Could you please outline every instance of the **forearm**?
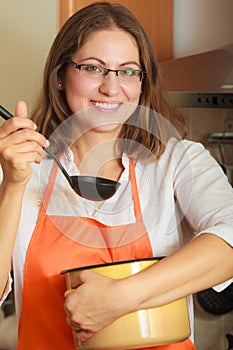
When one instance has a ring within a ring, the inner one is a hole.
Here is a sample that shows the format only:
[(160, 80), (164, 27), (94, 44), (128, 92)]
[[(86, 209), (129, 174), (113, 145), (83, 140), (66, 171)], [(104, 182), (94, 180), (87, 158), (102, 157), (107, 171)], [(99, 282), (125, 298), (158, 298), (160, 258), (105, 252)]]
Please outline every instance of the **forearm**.
[(221, 239), (211, 234), (204, 234), (177, 251), (177, 252), (161, 260), (143, 271), (124, 279), (113, 280), (88, 270), (81, 271), (79, 277), (80, 286), (66, 298), (65, 309), (67, 313), (67, 321), (70, 325), (84, 329), (76, 334), (77, 339), (83, 341), (120, 317), (128, 313), (143, 309), (158, 307), (222, 282), (228, 279), (232, 276), (233, 268), (233, 252), (231, 247)]
[(148, 269), (124, 281), (128, 290), (135, 291), (136, 299), (136, 309), (140, 309), (160, 306), (180, 298), (194, 293), (201, 290), (211, 287), (224, 281), (232, 277), (233, 273), (233, 250), (231, 246), (218, 237), (211, 234), (204, 234), (186, 245), (175, 253), (163, 259)]
[(15, 240), (20, 218), (21, 212), (22, 202), (24, 191), (25, 186), (19, 187), (12, 187), (8, 186), (3, 182), (0, 187), (0, 267), (1, 265), (0, 273), (0, 297), (1, 297), (6, 285), (10, 268), (11, 262), (12, 251), (14, 246)]

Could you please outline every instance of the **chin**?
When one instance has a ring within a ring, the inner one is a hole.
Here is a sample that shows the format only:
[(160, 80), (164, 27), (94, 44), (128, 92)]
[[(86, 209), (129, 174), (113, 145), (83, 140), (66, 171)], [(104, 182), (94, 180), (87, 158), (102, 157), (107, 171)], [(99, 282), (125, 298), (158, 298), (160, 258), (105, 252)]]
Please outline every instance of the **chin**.
[(113, 133), (117, 135), (119, 132), (122, 126), (122, 124), (119, 125), (119, 123), (110, 123), (106, 124), (92, 128), (92, 131), (102, 133)]

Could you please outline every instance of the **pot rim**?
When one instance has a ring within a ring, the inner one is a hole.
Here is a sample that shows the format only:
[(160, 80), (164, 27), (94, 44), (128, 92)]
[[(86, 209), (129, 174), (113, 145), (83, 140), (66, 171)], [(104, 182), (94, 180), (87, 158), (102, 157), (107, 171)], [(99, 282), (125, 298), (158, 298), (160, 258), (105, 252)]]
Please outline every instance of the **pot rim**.
[(108, 263), (98, 264), (91, 265), (78, 267), (64, 270), (60, 272), (60, 274), (64, 274), (76, 271), (84, 270), (88, 269), (105, 267), (110, 266), (118, 265), (122, 264), (126, 264), (136, 262), (147, 261), (156, 260), (160, 260), (164, 258), (166, 256), (162, 256), (160, 257), (152, 257), (136, 259), (128, 260), (117, 261)]

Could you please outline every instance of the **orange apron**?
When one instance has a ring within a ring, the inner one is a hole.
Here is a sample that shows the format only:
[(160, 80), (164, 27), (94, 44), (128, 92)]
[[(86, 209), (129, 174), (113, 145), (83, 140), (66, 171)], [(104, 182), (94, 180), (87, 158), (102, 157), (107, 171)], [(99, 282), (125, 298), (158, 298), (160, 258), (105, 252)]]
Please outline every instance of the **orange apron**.
[[(104, 247), (100, 248), (81, 244), (65, 235), (54, 223), (51, 216), (47, 216), (46, 212), (54, 184), (58, 167), (54, 164), (45, 193), (38, 220), (27, 251), (24, 270), (24, 282), (22, 300), (22, 309), (20, 318), (17, 350), (75, 350), (71, 326), (67, 325), (64, 307), (64, 293), (66, 289), (65, 277), (59, 273), (63, 270), (75, 267), (106, 263), (116, 261), (152, 257), (152, 251), (147, 232), (142, 221), (133, 161), (130, 163), (130, 177), (136, 222), (130, 224), (113, 227), (106, 226), (93, 219), (66, 216), (61, 218), (61, 223), (66, 223), (67, 227), (76, 226), (77, 232), (84, 232), (88, 234), (88, 230), (104, 234), (104, 241), (111, 239), (111, 233), (116, 232), (124, 238), (126, 232), (133, 234), (139, 227), (144, 229), (144, 234), (140, 234), (137, 239), (124, 245), (118, 246), (111, 245), (111, 248)], [(157, 347), (149, 349), (164, 350), (191, 350), (195, 349), (189, 338), (185, 342)]]

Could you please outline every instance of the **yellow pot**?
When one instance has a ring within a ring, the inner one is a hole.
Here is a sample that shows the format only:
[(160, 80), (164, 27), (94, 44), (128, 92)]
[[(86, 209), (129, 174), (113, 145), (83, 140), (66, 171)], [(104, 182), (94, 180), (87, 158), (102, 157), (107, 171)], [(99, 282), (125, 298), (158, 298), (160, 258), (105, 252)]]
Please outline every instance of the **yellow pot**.
[[(132, 349), (156, 346), (183, 341), (189, 337), (190, 333), (190, 324), (186, 297), (160, 307), (137, 311), (126, 315), (120, 318), (93, 336), (82, 344), (84, 349), (93, 350), (115, 350)], [(77, 276), (79, 272), (87, 268), (101, 275), (115, 279), (119, 279), (127, 277), (147, 268), (161, 259), (159, 258), (144, 259), (99, 265), (91, 266), (63, 271), (66, 276), (67, 289), (75, 288), (77, 284)]]

